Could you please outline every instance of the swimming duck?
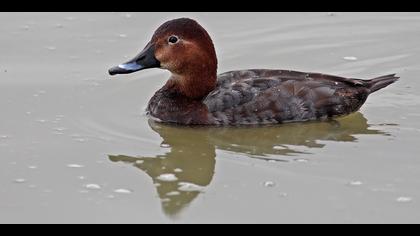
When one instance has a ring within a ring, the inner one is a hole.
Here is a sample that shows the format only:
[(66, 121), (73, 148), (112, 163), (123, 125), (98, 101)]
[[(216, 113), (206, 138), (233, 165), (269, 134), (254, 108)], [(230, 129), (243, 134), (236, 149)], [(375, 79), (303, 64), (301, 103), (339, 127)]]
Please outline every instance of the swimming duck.
[(207, 31), (196, 21), (188, 18), (180, 18), (165, 22), (154, 33), (150, 41), (138, 55), (128, 62), (109, 69), (109, 75), (126, 74), (150, 68), (161, 68), (171, 71), (171, 76), (164, 86), (156, 92), (149, 102), (146, 113), (153, 119), (160, 122), (184, 125), (251, 125), (323, 120), (339, 116), (347, 115), (356, 111), (362, 106), (370, 94), (391, 84), (399, 79), (395, 74), (387, 75), (368, 80), (348, 78), (318, 73), (312, 73), (284, 70), (255, 69), (232, 71), (217, 75), (217, 59), (213, 43)]

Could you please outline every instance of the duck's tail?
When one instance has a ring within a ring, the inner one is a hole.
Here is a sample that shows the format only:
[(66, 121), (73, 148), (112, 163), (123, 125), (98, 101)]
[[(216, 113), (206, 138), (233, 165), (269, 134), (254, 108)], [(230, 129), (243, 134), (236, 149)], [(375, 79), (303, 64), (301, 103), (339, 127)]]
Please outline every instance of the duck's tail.
[(396, 77), (395, 75), (397, 74), (389, 74), (391, 75), (387, 75), (379, 77), (366, 81), (367, 82), (367, 86), (371, 94), (381, 89), (386, 87), (391, 84), (397, 81), (401, 77)]

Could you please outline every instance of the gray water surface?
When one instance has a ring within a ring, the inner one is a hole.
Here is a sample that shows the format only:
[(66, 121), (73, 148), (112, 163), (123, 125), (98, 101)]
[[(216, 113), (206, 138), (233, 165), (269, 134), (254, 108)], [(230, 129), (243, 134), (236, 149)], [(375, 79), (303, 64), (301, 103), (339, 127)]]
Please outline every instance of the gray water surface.
[[(420, 72), (420, 13), (323, 13), (0, 13), (0, 105), (2, 109), (0, 127), (0, 223), (193, 223), (208, 222), (257, 223), (420, 223), (420, 145), (420, 84), (417, 79)], [(402, 80), (371, 96), (359, 112), (333, 121), (257, 127), (217, 128), (169, 126), (148, 121), (144, 111), (150, 96), (165, 83), (170, 73), (157, 69), (110, 78), (107, 73), (108, 68), (130, 59), (142, 49), (158, 26), (166, 20), (183, 16), (194, 18), (206, 28), (214, 40), (219, 60), (219, 72), (249, 68), (286, 69), (324, 73), (366, 79), (396, 72)]]

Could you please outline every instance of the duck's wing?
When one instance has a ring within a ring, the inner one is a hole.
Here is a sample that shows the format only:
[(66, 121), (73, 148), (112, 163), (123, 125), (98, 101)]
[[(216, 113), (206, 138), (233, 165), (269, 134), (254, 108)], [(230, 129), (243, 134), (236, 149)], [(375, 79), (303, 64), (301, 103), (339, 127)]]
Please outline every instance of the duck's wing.
[(223, 123), (254, 124), (294, 121), (310, 120), (334, 116), (347, 114), (356, 110), (364, 103), (369, 93), (365, 81), (357, 79), (350, 79), (317, 73), (310, 73), (282, 70), (246, 70), (242, 71), (234, 71), (221, 74), (218, 79), (218, 87), (203, 100), (216, 122)]

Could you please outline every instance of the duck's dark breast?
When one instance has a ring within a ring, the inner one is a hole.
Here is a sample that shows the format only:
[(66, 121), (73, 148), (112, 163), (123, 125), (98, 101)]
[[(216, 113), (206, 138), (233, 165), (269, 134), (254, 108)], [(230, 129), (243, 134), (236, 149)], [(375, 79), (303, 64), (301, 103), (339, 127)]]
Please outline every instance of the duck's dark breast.
[(208, 123), (215, 124), (230, 124), (234, 125), (251, 124), (265, 124), (291, 122), (315, 120), (344, 115), (357, 111), (366, 100), (369, 95), (369, 91), (362, 80), (344, 78), (321, 74), (274, 70), (248, 70), (244, 71), (234, 71), (219, 75), (217, 88), (205, 98), (203, 102), (208, 107)]
[(159, 122), (179, 124), (186, 125), (210, 125), (209, 118), (209, 112), (207, 106), (200, 100), (195, 100), (188, 98), (165, 86), (163, 88), (156, 92), (149, 102), (147, 110), (148, 115), (154, 120)]

